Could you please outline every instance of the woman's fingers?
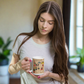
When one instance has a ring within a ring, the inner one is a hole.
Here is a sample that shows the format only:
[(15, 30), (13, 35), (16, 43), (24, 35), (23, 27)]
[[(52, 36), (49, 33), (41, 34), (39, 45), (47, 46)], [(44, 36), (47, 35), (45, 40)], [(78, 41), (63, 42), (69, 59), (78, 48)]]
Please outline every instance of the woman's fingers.
[(28, 61), (22, 61), (21, 65), (22, 63), (22, 67), (23, 66), (31, 63)]
[(27, 64), (22, 65), (22, 67), (30, 67), (30, 63), (25, 63)]
[(47, 72), (43, 72), (45, 73), (37, 77), (39, 79), (44, 78), (49, 76), (50, 72), (49, 71), (45, 71)]
[(31, 59), (30, 59), (27, 57), (25, 57), (21, 63), (22, 67), (22, 69), (26, 71), (26, 70), (30, 70), (30, 65)]
[(23, 67), (24, 70), (30, 70), (30, 67)]
[(46, 77), (44, 74), (37, 77), (39, 79)]
[(25, 57), (22, 62), (21, 64), (23, 65), (28, 64), (30, 64), (31, 60), (30, 58), (26, 57)]
[(30, 58), (26, 57), (24, 59), (25, 61), (29, 61)]
[(37, 76), (35, 76), (32, 72), (28, 71), (29, 75), (30, 74), (35, 78), (37, 78)]
[(22, 69), (26, 70), (30, 70), (30, 64), (24, 64), (23, 66), (22, 64)]
[(30, 63), (31, 61), (31, 59), (27, 57), (26, 57), (22, 60), (22, 64)]
[(25, 57), (24, 60), (27, 61), (31, 62), (31, 59), (27, 57)]

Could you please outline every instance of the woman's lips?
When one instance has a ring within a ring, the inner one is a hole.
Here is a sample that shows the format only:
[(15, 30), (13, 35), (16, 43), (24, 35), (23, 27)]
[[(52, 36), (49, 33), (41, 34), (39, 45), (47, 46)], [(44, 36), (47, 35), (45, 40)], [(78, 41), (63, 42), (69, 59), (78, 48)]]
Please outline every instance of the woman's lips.
[(42, 29), (43, 32), (46, 32), (46, 30)]

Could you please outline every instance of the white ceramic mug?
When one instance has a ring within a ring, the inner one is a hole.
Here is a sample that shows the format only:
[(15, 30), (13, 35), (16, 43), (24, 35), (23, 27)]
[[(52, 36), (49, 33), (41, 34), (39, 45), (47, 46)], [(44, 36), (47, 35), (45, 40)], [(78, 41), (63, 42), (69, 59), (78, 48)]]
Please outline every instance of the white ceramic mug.
[(40, 75), (44, 73), (44, 58), (37, 56), (34, 57), (30, 60), (32, 60), (31, 65), (31, 72), (35, 75)]

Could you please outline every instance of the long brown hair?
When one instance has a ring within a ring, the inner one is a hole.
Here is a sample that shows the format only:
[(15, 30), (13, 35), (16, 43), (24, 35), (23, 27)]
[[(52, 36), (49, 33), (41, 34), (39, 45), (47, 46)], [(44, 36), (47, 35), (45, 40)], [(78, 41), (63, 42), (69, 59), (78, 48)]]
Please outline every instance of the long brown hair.
[(38, 20), (41, 14), (41, 13), (48, 12), (50, 14), (54, 16), (55, 20), (55, 24), (53, 30), (49, 33), (49, 37), (50, 37), (53, 48), (55, 52), (54, 61), (52, 72), (55, 73), (60, 74), (58, 75), (62, 78), (64, 75), (65, 83), (66, 84), (68, 84), (68, 75), (67, 60), (67, 52), (65, 46), (66, 45), (65, 38), (64, 30), (63, 19), (62, 12), (60, 7), (56, 2), (52, 1), (46, 1), (48, 2), (44, 2), (40, 7), (34, 20), (34, 25), (33, 23), (34, 28), (32, 32), (28, 33), (23, 33), (19, 34), (16, 38), (13, 46), (14, 46), (16, 41), (18, 37), (18, 36), (22, 35), (26, 35), (26, 36), (23, 41), (19, 47), (17, 52), (18, 52), (20, 48), (27, 40), (38, 32)]

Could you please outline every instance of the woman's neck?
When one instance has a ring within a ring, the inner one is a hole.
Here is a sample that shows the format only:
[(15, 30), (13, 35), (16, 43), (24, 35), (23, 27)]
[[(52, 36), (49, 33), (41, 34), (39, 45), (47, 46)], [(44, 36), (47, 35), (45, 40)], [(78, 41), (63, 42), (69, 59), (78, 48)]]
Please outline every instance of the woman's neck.
[(36, 34), (32, 37), (35, 42), (41, 44), (45, 44), (49, 42), (50, 40), (49, 36), (47, 35), (42, 35), (38, 33)]

